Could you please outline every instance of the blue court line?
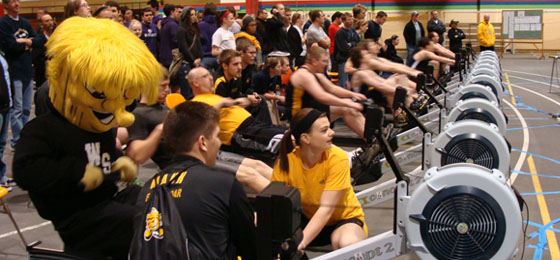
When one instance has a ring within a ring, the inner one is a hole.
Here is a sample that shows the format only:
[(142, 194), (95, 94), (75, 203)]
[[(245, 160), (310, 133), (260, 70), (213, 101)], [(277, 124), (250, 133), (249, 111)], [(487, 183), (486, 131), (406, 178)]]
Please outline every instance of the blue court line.
[(515, 148), (512, 148), (513, 152), (514, 151), (525, 153), (533, 156), (536, 157), (547, 160), (553, 162), (557, 164), (560, 164), (560, 161), (547, 157), (540, 155), (532, 153), (527, 151), (523, 151), (519, 149)]
[(518, 101), (517, 101), (515, 105), (520, 108), (523, 108), (528, 110), (533, 111), (544, 114), (549, 115), (550, 115), (550, 113), (539, 109), (537, 108), (532, 107), (524, 104)]
[[(535, 245), (528, 245), (527, 248), (532, 248), (536, 249), (539, 247)], [(543, 250), (549, 250), (548, 247), (544, 247)]]
[[(544, 114), (549, 115), (551, 115), (551, 113), (539, 109), (525, 104), (521, 102), (521, 97), (516, 95), (513, 95), (513, 96), (515, 99), (515, 106), (516, 106), (518, 110), (528, 110), (533, 111)], [(512, 96), (508, 91), (503, 92), (508, 96)], [(512, 109), (514, 108), (507, 107), (502, 108), (505, 109)]]
[[(540, 228), (544, 227), (544, 225), (540, 224), (530, 221), (523, 221), (523, 222), (535, 227)], [(560, 232), (560, 229), (550, 228), (549, 230), (556, 232)]]
[(538, 243), (535, 247), (534, 245), (535, 251), (535, 252), (533, 256), (533, 260), (541, 260), (542, 258), (543, 251), (544, 251), (546, 247), (544, 246), (547, 244), (547, 240), (546, 231), (550, 230), (554, 232), (559, 232), (560, 230), (554, 229), (553, 230), (552, 226), (557, 223), (560, 222), (560, 218), (553, 220), (548, 223), (544, 225), (542, 225), (532, 222), (524, 222), (529, 224), (530, 225), (539, 227), (539, 228), (538, 232), (534, 232), (529, 235), (529, 238), (533, 238), (538, 235)]
[(508, 128), (507, 131), (517, 130), (530, 129), (542, 128), (553, 127), (559, 127), (560, 125), (558, 124), (554, 124), (552, 125), (535, 126), (526, 127), (516, 128)]
[(549, 175), (543, 174), (536, 174), (520, 171), (516, 170), (512, 170), (509, 172), (516, 173), (522, 175), (535, 176), (549, 178), (555, 178), (560, 179), (560, 176)]
[[(508, 107), (504, 107), (501, 109), (506, 110), (512, 110), (515, 108)], [(520, 108), (516, 108), (514, 109), (521, 110), (532, 110), (530, 109), (521, 107)]]

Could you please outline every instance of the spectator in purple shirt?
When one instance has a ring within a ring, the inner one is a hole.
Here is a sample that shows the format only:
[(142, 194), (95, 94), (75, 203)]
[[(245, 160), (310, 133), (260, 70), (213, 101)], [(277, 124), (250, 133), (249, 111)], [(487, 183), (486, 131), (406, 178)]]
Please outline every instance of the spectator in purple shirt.
[(217, 67), (217, 58), (214, 56), (212, 56), (212, 37), (217, 28), (215, 21), (215, 17), (217, 12), (216, 4), (210, 2), (205, 5), (204, 10), (204, 16), (202, 21), (198, 25), (200, 30), (201, 36), (201, 40), (203, 52), (203, 58), (200, 66), (204, 67), (208, 70), (211, 71)]
[(171, 4), (166, 4), (164, 7), (164, 12), (166, 16), (163, 20), (161, 24), (160, 38), (159, 53), (159, 60), (162, 65), (167, 68), (169, 67), (173, 59), (171, 51), (173, 49), (178, 48), (176, 34), (182, 11), (182, 7)]
[(151, 0), (147, 2), (147, 7), (151, 9), (152, 11), (153, 17), (152, 24), (156, 26), (158, 30), (161, 30), (161, 23), (164, 17), (159, 12), (159, 4), (157, 0)]
[(147, 7), (147, 8), (143, 9), (141, 16), (142, 28), (142, 33), (141, 38), (148, 48), (157, 59), (158, 56), (158, 49), (157, 42), (158, 30), (155, 24), (152, 23), (153, 17), (153, 13), (151, 9)]

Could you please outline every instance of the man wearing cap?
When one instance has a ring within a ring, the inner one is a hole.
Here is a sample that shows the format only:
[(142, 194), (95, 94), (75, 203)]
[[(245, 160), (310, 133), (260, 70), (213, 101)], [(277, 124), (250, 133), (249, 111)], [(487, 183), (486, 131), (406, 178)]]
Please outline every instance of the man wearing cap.
[(411, 12), (411, 18), (410, 22), (406, 24), (403, 33), (406, 42), (407, 50), (407, 64), (412, 62), (412, 54), (416, 49), (418, 45), (419, 40), (423, 37), (425, 37), (425, 32), (422, 24), (418, 21), (418, 17), (419, 13), (416, 11)]
[(490, 19), (488, 14), (486, 14), (485, 16), (484, 14), (484, 19), (478, 26), (477, 31), (477, 35), (481, 52), (485, 50), (490, 50), (494, 51), (495, 35), (494, 26), (489, 22), (489, 18)]
[(459, 21), (453, 19), (452, 21), (451, 19), (450, 25), (451, 29), (448, 32), (448, 37), (450, 41), (449, 45), (449, 49), (454, 52), (456, 53), (461, 51), (462, 47), (462, 39), (463, 39), (467, 38), (462, 30), (457, 28), (457, 23), (458, 25)]
[(427, 24), (427, 28), (429, 34), (431, 32), (435, 32), (439, 35), (439, 39), (438, 43), (443, 45), (445, 29), (445, 25), (442, 21), (438, 19), (438, 12), (434, 10), (435, 11), (431, 11), (431, 17)]

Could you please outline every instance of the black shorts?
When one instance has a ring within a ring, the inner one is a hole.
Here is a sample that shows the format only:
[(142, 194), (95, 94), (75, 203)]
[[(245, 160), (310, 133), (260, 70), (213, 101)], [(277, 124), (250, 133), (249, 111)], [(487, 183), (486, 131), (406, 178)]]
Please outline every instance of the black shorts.
[[(357, 218), (353, 218), (340, 221), (334, 225), (327, 226), (323, 227), (321, 231), (309, 245), (306, 245), (313, 247), (329, 245), (331, 244), (331, 235), (336, 229), (345, 224), (352, 223), (356, 224), (362, 228), (364, 227), (363, 221)], [(309, 222), (309, 219), (302, 215), (302, 229), (304, 229)]]

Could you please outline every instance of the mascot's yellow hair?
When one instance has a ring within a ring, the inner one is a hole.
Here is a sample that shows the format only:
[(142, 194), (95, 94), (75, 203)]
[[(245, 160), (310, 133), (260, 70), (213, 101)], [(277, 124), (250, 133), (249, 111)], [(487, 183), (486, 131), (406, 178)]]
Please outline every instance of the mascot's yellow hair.
[(102, 93), (108, 98), (126, 97), (128, 99), (134, 99), (141, 94), (146, 96), (151, 104), (156, 101), (158, 92), (157, 87), (162, 77), (161, 67), (143, 42), (122, 25), (107, 19), (72, 17), (60, 24), (54, 32), (47, 43), (47, 56), (51, 58), (47, 65), (47, 77), (51, 87), (49, 95), (54, 104), (68, 101), (59, 99), (67, 99), (66, 94), (58, 91), (74, 91), (70, 88), (82, 87), (86, 86)]

